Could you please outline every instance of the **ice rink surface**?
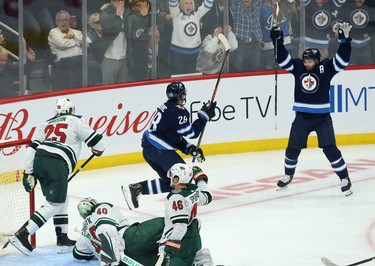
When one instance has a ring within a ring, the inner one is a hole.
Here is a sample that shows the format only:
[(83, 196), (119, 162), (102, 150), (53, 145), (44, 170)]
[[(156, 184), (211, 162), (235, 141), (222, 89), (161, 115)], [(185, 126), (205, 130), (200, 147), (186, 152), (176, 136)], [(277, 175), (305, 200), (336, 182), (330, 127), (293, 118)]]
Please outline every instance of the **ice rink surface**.
[[(209, 186), (214, 196), (214, 201), (208, 206), (198, 208), (198, 215), (202, 223), (201, 233), (203, 245), (211, 250), (215, 264), (237, 266), (315, 266), (322, 265), (320, 258), (325, 257), (340, 265), (345, 265), (375, 256), (375, 145), (339, 146), (348, 166), (354, 193), (349, 197), (345, 197), (341, 191), (339, 179), (332, 171), (329, 163), (320, 149), (314, 148), (306, 149), (302, 151), (294, 180), (287, 190), (276, 192), (276, 183), (283, 174), (284, 150), (274, 151), (208, 156), (205, 162), (199, 165), (209, 177)], [(79, 173), (69, 184), (70, 216), (70, 229), (69, 236), (74, 239), (78, 237), (73, 228), (81, 226), (82, 220), (76, 210), (76, 206), (80, 198), (90, 196), (100, 201), (110, 202), (117, 206), (131, 222), (143, 221), (164, 214), (164, 199), (166, 194), (140, 197), (140, 208), (135, 211), (128, 210), (120, 189), (121, 185), (153, 178), (157, 176), (147, 164), (139, 164), (83, 172)], [(99, 261), (83, 262), (75, 261), (70, 253), (62, 255), (56, 253), (54, 228), (51, 220), (37, 232), (37, 247), (29, 258), (7, 247), (6, 254), (0, 257), (0, 265), (15, 266), (32, 265), (45, 266), (99, 265)], [(39, 187), (37, 187), (37, 208), (44, 202)], [(374, 261), (364, 265), (375, 265)]]

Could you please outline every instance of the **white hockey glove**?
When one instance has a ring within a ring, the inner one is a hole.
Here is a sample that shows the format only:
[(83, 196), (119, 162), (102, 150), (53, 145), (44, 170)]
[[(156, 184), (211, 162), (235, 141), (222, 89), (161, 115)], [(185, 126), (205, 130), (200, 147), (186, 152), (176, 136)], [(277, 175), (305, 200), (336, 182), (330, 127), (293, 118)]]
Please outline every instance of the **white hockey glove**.
[(340, 43), (346, 43), (351, 41), (352, 39), (349, 35), (349, 33), (352, 27), (348, 22), (344, 22), (339, 25), (338, 36), (338, 38)]
[(35, 187), (37, 183), (37, 179), (32, 175), (34, 174), (28, 174), (24, 173), (23, 178), (23, 185), (24, 187), (27, 192), (31, 192)]

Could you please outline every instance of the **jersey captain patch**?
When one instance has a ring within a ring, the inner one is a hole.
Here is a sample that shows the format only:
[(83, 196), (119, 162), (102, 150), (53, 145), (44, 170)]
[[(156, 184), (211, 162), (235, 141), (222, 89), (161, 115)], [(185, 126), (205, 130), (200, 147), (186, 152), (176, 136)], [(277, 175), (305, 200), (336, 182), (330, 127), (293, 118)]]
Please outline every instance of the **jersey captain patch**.
[(319, 87), (319, 79), (315, 74), (311, 73), (306, 73), (301, 76), (301, 87), (303, 92), (308, 93), (315, 93)]

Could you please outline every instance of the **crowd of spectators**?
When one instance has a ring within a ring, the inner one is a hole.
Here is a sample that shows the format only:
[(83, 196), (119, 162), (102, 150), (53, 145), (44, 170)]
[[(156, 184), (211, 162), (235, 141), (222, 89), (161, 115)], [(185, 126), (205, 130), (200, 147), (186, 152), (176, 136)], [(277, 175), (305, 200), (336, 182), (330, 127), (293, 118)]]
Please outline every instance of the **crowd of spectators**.
[[(193, 73), (214, 74), (220, 70), (217, 66), (207, 70), (203, 63), (211, 62), (216, 65), (220, 62), (218, 32), (222, 33), (229, 39), (232, 46), (226, 69), (232, 72), (240, 72), (273, 69), (275, 63), (273, 46), (269, 36), (270, 29), (277, 24), (283, 29), (285, 46), (293, 56), (298, 56), (304, 48), (315, 47), (319, 49), (323, 58), (331, 56), (337, 45), (335, 36), (338, 23), (348, 21), (352, 26), (353, 49), (351, 65), (374, 64), (375, 36), (375, 4), (369, 0), (306, 0), (302, 2), (295, 0), (123, 0), (87, 0), (87, 22), (83, 21), (82, 10), (82, 0), (24, 0), (23, 19), (26, 44), (37, 54), (36, 58), (52, 65), (52, 90), (82, 86), (82, 74), (88, 76), (88, 85), (97, 85), (168, 77)], [(16, 30), (19, 21), (17, 0), (0, 0), (1, 8), (0, 12), (1, 22)], [(87, 44), (87, 58), (82, 58), (83, 43)], [(87, 73), (82, 73), (82, 60), (87, 60)], [(19, 53), (13, 46), (6, 47), (3, 40), (3, 46), (10, 52)], [(300, 19), (301, 2), (303, 3), (305, 19)], [(82, 35), (83, 23), (87, 23), (87, 36)], [(301, 22), (305, 25), (304, 36), (300, 36)], [(10, 45), (14, 37), (2, 35), (2, 39), (8, 39)], [(155, 69), (156, 77), (150, 74)], [(156, 7), (152, 8), (152, 3), (156, 3)], [(28, 67), (26, 74), (31, 73)], [(87, 38), (87, 42), (83, 42), (83, 38)], [(157, 10), (154, 17), (153, 10)]]

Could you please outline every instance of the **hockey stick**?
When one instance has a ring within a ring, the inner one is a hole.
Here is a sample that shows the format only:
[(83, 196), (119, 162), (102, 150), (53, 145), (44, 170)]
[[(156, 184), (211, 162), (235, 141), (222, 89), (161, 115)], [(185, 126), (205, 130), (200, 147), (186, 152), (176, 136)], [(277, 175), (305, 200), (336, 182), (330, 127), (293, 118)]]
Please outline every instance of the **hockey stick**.
[[(274, 90), (275, 96), (275, 100), (274, 104), (275, 104), (274, 110), (275, 122), (275, 130), (277, 130), (277, 115), (278, 115), (277, 105), (278, 83), (278, 73), (277, 54), (277, 39), (275, 40), (274, 49), (274, 53), (275, 61), (274, 65), (275, 73), (275, 86)], [(278, 24), (277, 21), (279, 13), (279, 6), (277, 1), (276, 4), (276, 12), (275, 10), (276, 15), (275, 26), (279, 25)]]
[[(121, 261), (126, 264), (130, 266), (143, 266), (143, 264), (141, 264), (135, 260), (131, 258), (125, 254), (124, 255), (124, 251), (121, 256)], [(94, 242), (96, 245), (101, 246), (101, 242), (90, 235), (83, 232), (77, 227), (75, 227), (74, 230), (77, 234), (78, 233), (90, 241)]]
[[(322, 263), (327, 266), (339, 266), (339, 265), (334, 263), (327, 258), (326, 257), (322, 257), (321, 260)], [(375, 257), (372, 257), (361, 261), (346, 265), (347, 266), (354, 266), (369, 262), (375, 260)]]
[[(226, 60), (229, 53), (230, 47), (229, 43), (225, 36), (221, 33), (218, 36), (219, 40), (221, 41), (225, 48), (225, 54), (220, 71), (216, 82), (215, 88), (212, 95), (210, 103), (210, 105), (212, 104), (214, 100), (221, 80), (221, 76), (223, 71)], [(205, 127), (204, 127), (199, 137), (197, 145), (197, 149), (199, 148), (201, 143), (202, 139), (205, 129)], [(195, 158), (194, 156), (192, 162), (195, 162)]]
[(159, 256), (159, 257), (155, 265), (156, 266), (162, 266), (163, 260), (164, 262), (164, 258), (165, 256), (163, 251)]
[(90, 162), (95, 156), (94, 152), (78, 169), (68, 178), (68, 181), (69, 183), (71, 179), (75, 176)]

